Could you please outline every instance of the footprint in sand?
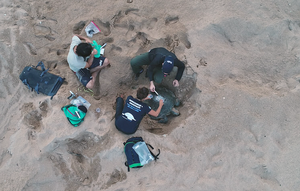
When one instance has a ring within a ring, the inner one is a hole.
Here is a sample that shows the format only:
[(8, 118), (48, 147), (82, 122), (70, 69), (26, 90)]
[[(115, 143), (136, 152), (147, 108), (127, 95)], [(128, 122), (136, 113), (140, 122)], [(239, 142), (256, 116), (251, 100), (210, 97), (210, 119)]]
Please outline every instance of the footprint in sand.
[(59, 57), (59, 55), (63, 55), (67, 53), (67, 52), (68, 51), (64, 50), (59, 49), (59, 51), (58, 49), (56, 53)]
[(35, 35), (39, 37), (40, 36), (45, 36), (50, 34), (51, 30), (50, 28), (45, 26), (39, 25), (34, 25), (34, 31)]
[(58, 60), (53, 60), (55, 61), (48, 61), (46, 62), (47, 68), (49, 68), (50, 71), (56, 68), (57, 66)]
[(41, 124), (42, 116), (39, 112), (38, 110), (34, 110), (29, 112), (24, 116), (23, 120), (24, 124), (26, 124), (29, 128), (34, 129), (35, 129), (35, 130), (40, 128)]
[(119, 182), (121, 182), (127, 178), (127, 177), (126, 173), (122, 170), (120, 171), (116, 169), (111, 173), (110, 178), (106, 184), (106, 188), (110, 187), (110, 186)]
[(274, 171), (267, 167), (267, 165), (261, 164), (257, 166), (258, 167), (253, 168), (253, 172), (262, 179), (272, 181), (278, 184), (279, 186), (280, 184), (278, 180), (277, 180), (275, 171)]
[(177, 16), (173, 17), (167, 17), (165, 20), (165, 24), (167, 25), (177, 23), (179, 21), (179, 17)]
[(39, 108), (41, 112), (41, 115), (44, 117), (46, 117), (49, 109), (49, 100), (44, 100), (44, 101), (40, 103)]
[(84, 27), (85, 27), (86, 23), (85, 21), (80, 21), (80, 22), (74, 25), (73, 29), (73, 33), (76, 34), (80, 34)]
[(165, 40), (168, 47), (170, 47), (171, 50), (174, 50), (175, 47), (179, 46), (179, 43), (182, 42), (185, 46), (185, 47), (189, 49), (190, 47), (191, 49), (191, 44), (188, 39), (187, 34), (184, 32), (178, 32), (172, 36), (170, 35), (169, 34)]
[(29, 42), (26, 42), (22, 44), (25, 46), (27, 53), (33, 55), (37, 55), (37, 50), (33, 44)]
[(158, 19), (156, 18), (151, 18), (150, 21), (147, 22), (147, 28), (150, 30), (154, 28), (156, 23), (157, 23)]
[(43, 37), (47, 38), (46, 39), (50, 41), (54, 41), (55, 39), (53, 36), (47, 35)]
[[(41, 102), (38, 109), (34, 106), (32, 102), (23, 104), (23, 105), (21, 108), (21, 110), (24, 116), (23, 119), (23, 123), (26, 125), (34, 132), (36, 132), (32, 130), (38, 130), (41, 126), (42, 117), (45, 117), (47, 114), (49, 106), (49, 100), (43, 100), (45, 101)], [(31, 140), (33, 136), (32, 132), (30, 136), (30, 130), (28, 136)]]
[(56, 39), (52, 36), (51, 31), (52, 31), (50, 27), (39, 25), (34, 25), (34, 32), (37, 37), (43, 37), (49, 40), (50, 41), (52, 41)]
[(3, 149), (1, 154), (0, 157), (0, 167), (2, 167), (2, 165), (5, 165), (7, 161), (11, 159), (12, 155), (10, 151), (9, 150), (5, 150)]
[(114, 38), (105, 38), (101, 40), (100, 43), (100, 44), (109, 43), (113, 43), (114, 42)]
[(146, 33), (142, 32), (138, 32), (136, 36), (136, 38), (140, 39), (142, 42), (141, 46), (145, 46), (149, 44), (150, 44), (150, 40), (148, 40), (147, 35)]
[(28, 140), (36, 140), (37, 136), (36, 131), (30, 130), (29, 129), (27, 134), (28, 136)]
[(64, 49), (69, 49), (70, 45), (68, 42), (67, 44), (63, 44), (62, 47)]
[(173, 28), (171, 29), (174, 29), (174, 32), (177, 37), (178, 37), (179, 41), (183, 43), (187, 49), (191, 48), (191, 44), (189, 40), (188, 39), (187, 30), (179, 21), (179, 17), (177, 16), (173, 17), (167, 17), (165, 20), (165, 25)]
[(122, 48), (118, 46), (116, 46), (113, 44), (111, 49), (110, 52), (111, 50), (114, 54), (118, 54), (122, 52)]
[(179, 35), (179, 40), (184, 44), (186, 48), (190, 49), (191, 48), (191, 44), (189, 40), (188, 41), (188, 36), (186, 32), (179, 32), (178, 37)]
[(127, 15), (132, 12), (138, 12), (139, 10), (140, 9), (129, 8), (131, 9), (128, 9), (125, 11), (125, 15)]
[[(201, 66), (207, 66), (207, 63), (205, 58), (201, 58), (199, 62)], [(198, 65), (197, 66), (198, 68)]]
[(174, 48), (178, 46), (179, 44), (179, 39), (177, 35), (172, 35), (174, 36), (168, 35), (165, 40), (165, 42), (167, 46), (171, 52), (174, 52)]
[(99, 19), (98, 18), (95, 22), (95, 23), (99, 28), (104, 35), (105, 36), (107, 36), (111, 34), (111, 31), (110, 26), (111, 26), (109, 22), (103, 22)]
[(118, 13), (114, 15), (112, 19), (113, 19), (113, 26), (115, 26), (117, 24), (121, 23), (122, 18), (124, 18), (124, 15), (122, 15), (122, 11), (119, 11)]

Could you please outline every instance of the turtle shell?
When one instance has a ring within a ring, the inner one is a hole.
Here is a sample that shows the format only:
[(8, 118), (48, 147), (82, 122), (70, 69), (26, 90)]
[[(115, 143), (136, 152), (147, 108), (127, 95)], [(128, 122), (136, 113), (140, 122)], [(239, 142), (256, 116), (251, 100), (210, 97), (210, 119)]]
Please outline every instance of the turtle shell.
[(159, 95), (155, 95), (157, 94), (153, 92), (150, 93), (153, 95), (153, 98), (149, 100), (147, 100), (143, 101), (151, 107), (151, 109), (155, 110), (158, 108), (160, 99), (163, 99), (164, 103), (164, 104), (159, 115), (156, 117), (150, 115), (151, 118), (154, 119), (158, 120), (164, 118), (169, 115), (170, 115), (172, 110), (174, 107), (179, 105), (175, 95), (172, 91), (164, 87), (158, 87), (157, 86), (156, 91)]

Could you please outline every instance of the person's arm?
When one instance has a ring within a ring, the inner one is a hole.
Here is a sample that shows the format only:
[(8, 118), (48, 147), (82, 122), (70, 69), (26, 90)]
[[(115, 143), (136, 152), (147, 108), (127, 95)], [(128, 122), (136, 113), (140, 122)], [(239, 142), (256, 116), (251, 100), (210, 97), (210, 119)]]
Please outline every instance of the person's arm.
[(97, 54), (97, 50), (95, 49), (94, 48), (90, 56), (90, 57), (86, 63), (85, 69), (86, 68), (90, 68), (92, 66), (94, 58), (94, 54), (95, 56)]
[(155, 92), (155, 86), (153, 81), (150, 81), (150, 87), (149, 88), (151, 92)]
[(176, 75), (175, 80), (180, 81), (181, 78), (183, 74), (183, 72), (185, 68), (185, 64), (176, 58), (174, 62), (174, 66), (177, 66), (178, 68), (177, 74)]
[(148, 113), (150, 115), (156, 117), (158, 116), (162, 108), (163, 104), (164, 104), (162, 99), (160, 99), (159, 104), (159, 106), (156, 111), (152, 110)]
[(164, 60), (164, 57), (162, 55), (158, 54), (157, 54), (150, 63), (147, 70), (147, 74), (150, 82), (150, 86), (149, 88), (151, 92), (154, 92), (155, 90), (154, 82), (153, 77), (153, 72), (156, 67), (161, 67)]
[(92, 42), (89, 38), (81, 36), (82, 35), (75, 34), (75, 36), (76, 36), (81, 40), (83, 40), (87, 42), (88, 43), (92, 43)]

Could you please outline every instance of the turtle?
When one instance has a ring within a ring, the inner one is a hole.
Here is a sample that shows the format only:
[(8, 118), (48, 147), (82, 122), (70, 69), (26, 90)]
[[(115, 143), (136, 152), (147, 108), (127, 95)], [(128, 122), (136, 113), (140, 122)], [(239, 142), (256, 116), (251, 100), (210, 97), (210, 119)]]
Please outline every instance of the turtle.
[(160, 99), (163, 99), (164, 103), (163, 107), (162, 107), (161, 111), (157, 117), (156, 117), (149, 115), (151, 119), (158, 120), (159, 123), (167, 123), (168, 121), (168, 117), (169, 115), (178, 116), (180, 115), (180, 112), (175, 108), (173, 107), (176, 107), (180, 105), (180, 101), (178, 100), (173, 92), (165, 87), (157, 87), (156, 90), (157, 94), (153, 92), (151, 92), (152, 98), (150, 99), (145, 100), (144, 102), (149, 105), (152, 109), (156, 110), (158, 108)]

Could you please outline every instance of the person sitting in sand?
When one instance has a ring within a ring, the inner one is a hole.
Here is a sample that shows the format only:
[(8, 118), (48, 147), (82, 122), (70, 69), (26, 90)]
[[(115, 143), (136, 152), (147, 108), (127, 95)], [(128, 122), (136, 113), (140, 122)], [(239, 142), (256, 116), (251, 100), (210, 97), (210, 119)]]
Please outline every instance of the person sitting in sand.
[(163, 101), (162, 98), (159, 102), (159, 106), (156, 111), (152, 110), (147, 104), (142, 102), (143, 101), (149, 99), (150, 94), (149, 93), (149, 89), (145, 87), (137, 89), (137, 99), (133, 98), (132, 96), (128, 96), (125, 103), (125, 106), (123, 106), (124, 102), (123, 95), (122, 95), (116, 99), (116, 105), (115, 124), (116, 128), (120, 131), (126, 134), (131, 134), (135, 133), (138, 128), (141, 121), (146, 114), (153, 115), (151, 116), (157, 117), (159, 114), (163, 105)]
[[(95, 83), (95, 81), (96, 77), (100, 70), (104, 68), (105, 67), (110, 66), (109, 60), (103, 56), (102, 55), (98, 58), (94, 58), (94, 56), (98, 53), (96, 49), (95, 49), (91, 46), (92, 41), (85, 37), (78, 35), (74, 35), (72, 38), (72, 43), (71, 41), (70, 49), (68, 54), (67, 61), (71, 70), (75, 73), (81, 83), (87, 88), (92, 89)], [(83, 39), (86, 42), (82, 42)]]
[(146, 74), (148, 77), (150, 81), (150, 89), (153, 93), (155, 91), (155, 87), (154, 82), (159, 83), (161, 83), (164, 77), (168, 76), (173, 69), (174, 66), (178, 67), (177, 74), (173, 82), (173, 87), (177, 87), (179, 86), (179, 82), (183, 74), (185, 67), (184, 63), (177, 58), (174, 54), (164, 48), (160, 47), (159, 48), (155, 48), (150, 50), (149, 52), (139, 55), (132, 59), (130, 63), (133, 71), (135, 73), (136, 77), (137, 78), (138, 78), (140, 74), (144, 71), (142, 67), (144, 65), (148, 65), (147, 74)]

